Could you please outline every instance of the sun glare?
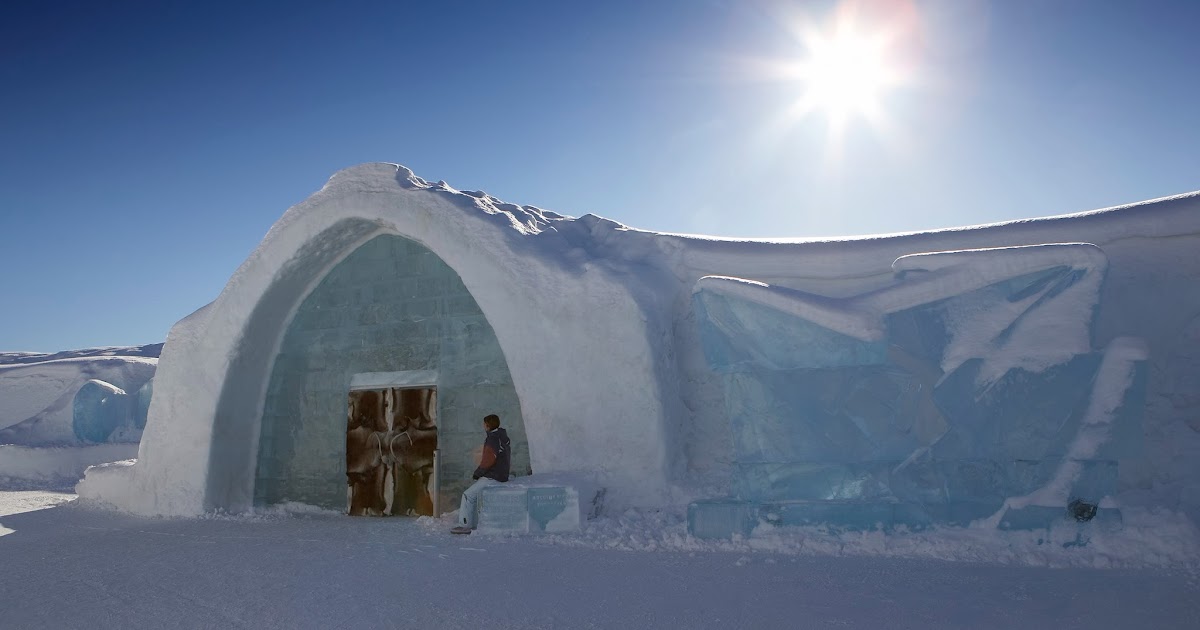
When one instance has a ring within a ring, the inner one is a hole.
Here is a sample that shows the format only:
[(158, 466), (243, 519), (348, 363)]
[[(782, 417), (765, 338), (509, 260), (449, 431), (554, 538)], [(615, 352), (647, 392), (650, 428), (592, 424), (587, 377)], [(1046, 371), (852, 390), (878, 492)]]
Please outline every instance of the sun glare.
[(793, 111), (794, 115), (803, 116), (813, 112), (823, 112), (834, 129), (839, 128), (853, 118), (860, 117), (872, 122), (879, 122), (883, 115), (883, 101), (888, 89), (900, 82), (900, 76), (890, 56), (889, 38), (885, 32), (873, 32), (863, 27), (850, 16), (843, 16), (824, 30), (811, 29), (801, 34), (801, 43), (805, 49), (803, 57), (793, 64), (792, 77), (799, 83), (801, 95)]
[(918, 13), (912, 0), (840, 0), (825, 17), (804, 12), (775, 15), (791, 46), (787, 55), (752, 59), (744, 67), (749, 77), (765, 80), (781, 89), (772, 93), (775, 114), (765, 118), (758, 135), (764, 147), (794, 146), (794, 141), (802, 141), (804, 150), (811, 150), (815, 135), (824, 126), (826, 147), (822, 165), (837, 169), (846, 151), (858, 146), (860, 139), (871, 138), (898, 145), (905, 143), (906, 129), (901, 122), (911, 109), (914, 95), (912, 89), (926, 80), (921, 69)]
[(849, 30), (839, 30), (831, 39), (819, 38), (809, 42), (810, 56), (803, 66), (802, 77), (806, 90), (806, 98), (811, 100), (813, 105), (834, 116), (843, 117), (854, 113), (867, 114), (877, 107), (881, 93), (888, 83), (889, 72), (880, 42)]

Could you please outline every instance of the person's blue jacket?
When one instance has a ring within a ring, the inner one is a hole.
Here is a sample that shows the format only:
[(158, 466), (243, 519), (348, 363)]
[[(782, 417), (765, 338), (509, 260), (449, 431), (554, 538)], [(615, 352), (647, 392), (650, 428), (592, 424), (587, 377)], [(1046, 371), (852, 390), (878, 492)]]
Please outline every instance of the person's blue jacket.
[(480, 464), (471, 477), (476, 480), (485, 477), (501, 482), (505, 482), (509, 479), (510, 469), (511, 443), (504, 428), (499, 426), (498, 428), (488, 432), (484, 444)]

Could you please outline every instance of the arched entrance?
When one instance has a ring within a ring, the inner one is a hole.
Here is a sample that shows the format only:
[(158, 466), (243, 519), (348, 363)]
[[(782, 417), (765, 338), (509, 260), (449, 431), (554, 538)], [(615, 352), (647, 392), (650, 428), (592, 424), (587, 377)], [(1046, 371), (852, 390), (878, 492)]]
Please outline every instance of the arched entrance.
[(470, 480), (475, 453), (482, 439), (481, 418), (490, 412), (500, 415), (514, 443), (513, 470), (520, 475), (529, 469), (527, 442), (519, 402), (503, 352), (489, 322), (457, 274), (441, 258), (416, 241), (393, 235), (380, 235), (368, 241), (335, 266), (302, 301), (285, 332), (271, 368), (263, 407), (254, 489), (255, 506), (292, 501), (343, 510), (347, 499), (347, 465), (346, 461), (348, 398), (355, 375), (420, 372), (433, 375), (443, 505), (448, 505)]

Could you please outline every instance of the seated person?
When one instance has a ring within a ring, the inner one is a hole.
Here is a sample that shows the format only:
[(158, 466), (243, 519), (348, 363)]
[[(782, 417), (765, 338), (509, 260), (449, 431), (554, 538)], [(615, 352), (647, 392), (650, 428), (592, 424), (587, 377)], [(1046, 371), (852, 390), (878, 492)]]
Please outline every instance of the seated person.
[(463, 494), (459, 511), (459, 526), (452, 529), (453, 533), (468, 534), (477, 526), (477, 504), (483, 488), (496, 483), (508, 481), (510, 468), (511, 442), (505, 430), (500, 427), (500, 418), (495, 414), (490, 414), (483, 419), (486, 435), (479, 465), (472, 476), (475, 481)]

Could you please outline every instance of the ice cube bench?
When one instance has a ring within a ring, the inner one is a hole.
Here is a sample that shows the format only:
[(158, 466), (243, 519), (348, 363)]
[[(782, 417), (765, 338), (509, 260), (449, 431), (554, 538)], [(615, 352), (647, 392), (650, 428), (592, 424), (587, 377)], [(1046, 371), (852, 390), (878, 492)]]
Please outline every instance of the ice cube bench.
[[(506, 483), (485, 487), (480, 497), (477, 532), (488, 534), (521, 534), (558, 533), (579, 531), (585, 518), (580, 502), (581, 488), (574, 485), (545, 483), (519, 478)], [(585, 503), (592, 507), (587, 516), (593, 516), (603, 495), (603, 489), (582, 488), (583, 494), (587, 495)]]

